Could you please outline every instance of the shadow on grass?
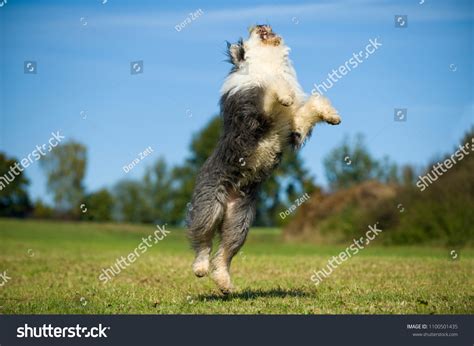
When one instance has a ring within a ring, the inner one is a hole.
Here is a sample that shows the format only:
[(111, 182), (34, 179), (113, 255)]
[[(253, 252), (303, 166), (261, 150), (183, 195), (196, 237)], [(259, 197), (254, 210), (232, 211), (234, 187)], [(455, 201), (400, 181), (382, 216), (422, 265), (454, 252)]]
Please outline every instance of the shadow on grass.
[(259, 289), (257, 290), (247, 289), (227, 295), (217, 294), (219, 293), (214, 294), (202, 295), (197, 296), (197, 300), (202, 301), (206, 301), (219, 300), (228, 301), (236, 299), (250, 300), (260, 298), (274, 298), (297, 297), (306, 297), (312, 294), (299, 289), (286, 289), (276, 288), (267, 290)]

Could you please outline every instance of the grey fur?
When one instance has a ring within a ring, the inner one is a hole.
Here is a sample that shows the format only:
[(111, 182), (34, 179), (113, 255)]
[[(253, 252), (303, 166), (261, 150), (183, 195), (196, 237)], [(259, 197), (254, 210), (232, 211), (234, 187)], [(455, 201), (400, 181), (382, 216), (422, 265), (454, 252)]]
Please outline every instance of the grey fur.
[(241, 38), (237, 43), (233, 44), (227, 41), (227, 48), (226, 55), (228, 56), (228, 60), (227, 61), (234, 65), (233, 70), (232, 72), (238, 69), (240, 63), (245, 60), (245, 52), (243, 44), (243, 39)]
[[(220, 245), (212, 263), (214, 268), (219, 264), (214, 263), (222, 256), (228, 269), (232, 259), (244, 243), (255, 214), (255, 209), (258, 191), (261, 184), (271, 173), (280, 161), (281, 153), (277, 153), (272, 162), (260, 169), (255, 168), (242, 162), (248, 162), (260, 141), (272, 128), (272, 123), (263, 111), (263, 92), (261, 88), (257, 87), (231, 95), (224, 94), (221, 99), (221, 114), (223, 118), (223, 132), (214, 151), (201, 168), (196, 180), (195, 188), (187, 217), (188, 237), (193, 248), (196, 252), (197, 258), (209, 256), (211, 252), (213, 238), (217, 231), (220, 237)], [(195, 273), (201, 277), (207, 273)], [(287, 138), (290, 145), (291, 138)]]
[[(227, 203), (231, 200), (236, 202), (247, 201), (247, 203), (239, 207), (239, 211), (247, 215), (254, 214), (254, 200), (260, 184), (271, 172), (271, 170), (256, 171), (246, 165), (242, 165), (255, 150), (260, 140), (271, 128), (271, 123), (264, 114), (262, 107), (263, 91), (259, 88), (255, 88), (242, 92), (236, 93), (231, 96), (223, 95), (221, 99), (221, 113), (223, 117), (223, 132), (215, 150), (203, 165), (197, 177), (195, 188), (187, 218), (188, 235), (195, 250), (200, 249), (204, 244), (209, 245), (216, 230), (222, 230)], [(232, 238), (224, 235), (221, 240)], [(274, 167), (279, 162), (273, 162)], [(236, 219), (242, 215), (235, 215)]]

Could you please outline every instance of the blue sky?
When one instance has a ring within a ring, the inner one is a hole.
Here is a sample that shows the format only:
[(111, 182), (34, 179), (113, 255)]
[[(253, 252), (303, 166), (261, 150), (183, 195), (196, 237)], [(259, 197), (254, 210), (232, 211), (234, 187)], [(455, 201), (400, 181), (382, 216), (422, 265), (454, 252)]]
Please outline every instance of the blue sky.
[[(291, 56), (301, 84), (307, 92), (327, 78), (327, 74), (346, 62), (354, 53), (362, 50), (371, 38), (377, 38), (383, 45), (361, 65), (338, 81), (326, 94), (340, 113), (343, 121), (339, 126), (318, 126), (310, 142), (302, 149), (302, 156), (319, 184), (326, 184), (322, 163), (322, 158), (346, 136), (363, 132), (370, 150), (377, 158), (387, 155), (397, 163), (421, 166), (438, 154), (449, 152), (474, 120), (473, 83), (473, 1), (416, 0), (398, 1), (292, 1), (275, 3), (268, 1), (190, 1), (170, 2), (107, 0), (59, 1), (31, 1), (9, 0), (0, 9), (0, 150), (21, 159), (50, 138), (51, 132), (59, 130), (68, 139), (78, 140), (87, 146), (89, 161), (85, 183), (88, 191), (111, 186), (122, 178), (140, 178), (145, 168), (162, 155), (170, 164), (179, 164), (187, 155), (192, 134), (201, 129), (218, 110), (219, 89), (231, 66), (224, 61), (225, 40), (234, 41), (247, 34), (247, 27), (256, 23), (270, 23), (292, 49)], [(31, 181), (30, 192), (34, 198), (47, 196), (46, 180), (37, 162), (25, 170)], [(150, 145), (154, 151), (126, 175), (122, 169)], [(204, 12), (179, 32), (174, 28), (199, 8)], [(144, 70), (142, 74), (130, 75), (130, 61), (144, 60)], [(394, 122), (394, 108), (408, 108), (407, 122)], [(37, 74), (25, 74), (23, 65), (26, 60), (37, 61)], [(407, 28), (395, 28), (394, 15), (408, 15)]]

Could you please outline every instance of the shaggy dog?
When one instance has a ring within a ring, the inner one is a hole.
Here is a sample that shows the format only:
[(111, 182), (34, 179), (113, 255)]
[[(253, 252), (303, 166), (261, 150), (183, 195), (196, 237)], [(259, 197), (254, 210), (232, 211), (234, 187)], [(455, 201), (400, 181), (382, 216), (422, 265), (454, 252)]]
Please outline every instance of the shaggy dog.
[[(271, 173), (280, 161), (283, 150), (288, 146), (299, 148), (309, 136), (314, 125), (318, 122), (322, 121), (335, 125), (341, 121), (337, 112), (326, 99), (318, 95), (307, 97), (299, 84), (291, 62), (288, 56), (290, 49), (285, 45), (281, 36), (276, 35), (268, 25), (258, 25), (251, 28), (248, 39), (228, 46), (228, 54), (233, 67), (222, 87), (220, 104), (223, 121), (223, 133), (214, 151), (204, 164), (198, 175), (187, 217), (188, 236), (196, 255), (193, 265), (193, 270), (196, 276), (203, 277), (211, 271), (211, 276), (221, 291), (226, 294), (231, 292), (232, 286), (229, 272), (231, 261), (244, 243), (255, 214), (255, 206), (260, 185)], [(220, 237), (220, 242), (217, 252), (210, 262), (212, 243), (216, 230)]]

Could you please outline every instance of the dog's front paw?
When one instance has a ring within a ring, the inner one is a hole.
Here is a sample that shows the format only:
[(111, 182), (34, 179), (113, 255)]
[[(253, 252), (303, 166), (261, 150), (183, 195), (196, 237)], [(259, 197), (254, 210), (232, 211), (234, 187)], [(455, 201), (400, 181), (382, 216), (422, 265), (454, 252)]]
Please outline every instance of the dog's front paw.
[(292, 105), (294, 102), (294, 97), (293, 97), (290, 95), (286, 95), (278, 98), (279, 103), (282, 105), (287, 107)]
[(325, 117), (325, 121), (328, 123), (332, 125), (337, 125), (341, 123), (341, 119), (339, 115), (336, 113), (332, 114), (331, 114)]
[(341, 119), (337, 111), (331, 104), (328, 99), (319, 95), (313, 95), (310, 100), (315, 113), (318, 115), (319, 119), (323, 121), (333, 125), (337, 125), (341, 123)]

